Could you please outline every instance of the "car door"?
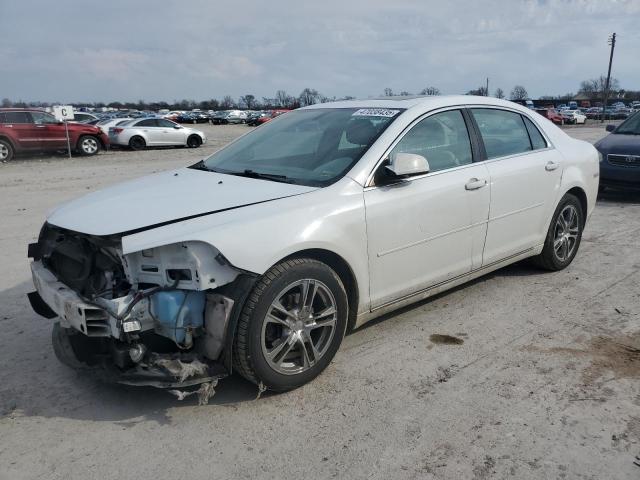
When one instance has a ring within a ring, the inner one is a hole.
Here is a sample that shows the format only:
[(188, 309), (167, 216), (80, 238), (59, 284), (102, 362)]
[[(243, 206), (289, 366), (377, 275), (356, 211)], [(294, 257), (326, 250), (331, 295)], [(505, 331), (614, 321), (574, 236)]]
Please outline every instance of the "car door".
[(39, 133), (41, 147), (46, 150), (67, 149), (67, 139), (65, 127), (63, 123), (58, 121), (55, 117), (45, 112), (30, 112), (34, 125)]
[(162, 143), (168, 145), (182, 145), (186, 144), (185, 131), (184, 127), (165, 119), (156, 119), (159, 128), (161, 132), (162, 138)]
[(385, 178), (385, 161), (379, 166), (364, 193), (366, 215), (372, 308), (379, 307), (469, 272), (481, 263), (489, 205), (488, 171), (484, 163), (474, 163), (474, 154), (465, 117), (459, 108), (433, 114), (414, 123), (390, 150), (389, 154), (400, 152), (419, 154), (428, 159), (430, 170), (428, 174), (394, 181)]
[(35, 149), (40, 149), (42, 144), (41, 140), (42, 132), (40, 128), (37, 128), (28, 112), (20, 111), (8, 111), (2, 113), (2, 120), (4, 128), (12, 132), (11, 137), (17, 144), (18, 149), (22, 150)]
[(148, 119), (141, 120), (136, 123), (135, 128), (141, 130), (146, 140), (147, 145), (151, 146), (156, 145), (163, 145), (163, 139), (161, 129), (157, 124), (156, 119), (152, 118), (146, 118)]
[(489, 171), (491, 186), (491, 204), (483, 260), (483, 264), (487, 265), (524, 252), (544, 242), (548, 226), (548, 221), (555, 208), (562, 172), (562, 156), (552, 146), (529, 117), (518, 112), (492, 108), (472, 108), (471, 113), (477, 125), (486, 155), (486, 165)]

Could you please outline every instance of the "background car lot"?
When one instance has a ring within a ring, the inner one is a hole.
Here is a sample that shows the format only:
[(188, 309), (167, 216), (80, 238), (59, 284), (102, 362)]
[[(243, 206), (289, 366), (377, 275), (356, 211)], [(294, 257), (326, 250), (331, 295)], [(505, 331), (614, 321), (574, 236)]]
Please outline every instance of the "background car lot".
[[(34, 157), (0, 165), (1, 217), (0, 245), (5, 259), (0, 285), (2, 312), (0, 392), (0, 437), (11, 440), (0, 447), (0, 478), (72, 478), (90, 473), (96, 477), (166, 478), (185, 475), (185, 465), (190, 465), (190, 478), (215, 475), (219, 478), (301, 476), (313, 471), (316, 477), (361, 478), (373, 475), (383, 478), (564, 478), (638, 478), (632, 457), (640, 453), (640, 390), (636, 348), (640, 348), (640, 255), (637, 238), (640, 231), (640, 195), (611, 193), (601, 199), (584, 235), (580, 252), (569, 269), (550, 275), (521, 263), (385, 318), (348, 336), (331, 367), (314, 382), (288, 394), (266, 396), (255, 403), (256, 388), (236, 377), (221, 383), (209, 406), (197, 408), (191, 400), (181, 403), (163, 392), (106, 386), (72, 372), (54, 359), (46, 321), (29, 311), (24, 294), (32, 288), (24, 246), (32, 241), (47, 211), (64, 200), (136, 176), (193, 163), (248, 130), (244, 125), (202, 126), (209, 142), (198, 149), (115, 151), (91, 158)], [(568, 127), (569, 134), (592, 142), (606, 135), (604, 127)], [(162, 458), (180, 458), (180, 462), (152, 461), (162, 451)]]

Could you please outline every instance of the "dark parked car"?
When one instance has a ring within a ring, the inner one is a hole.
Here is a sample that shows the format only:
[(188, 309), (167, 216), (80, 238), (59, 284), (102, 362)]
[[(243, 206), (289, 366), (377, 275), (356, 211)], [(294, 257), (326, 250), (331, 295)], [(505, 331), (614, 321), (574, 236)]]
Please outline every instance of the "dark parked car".
[(617, 127), (613, 125), (607, 125), (607, 131), (612, 132), (607, 136), (594, 145), (602, 155), (600, 166), (600, 187), (614, 187), (636, 189), (640, 190), (640, 111), (630, 117)]
[[(37, 152), (67, 149), (67, 140), (64, 122), (58, 120), (50, 114), (36, 109), (12, 109), (0, 109), (0, 161), (10, 161), (17, 152)], [(109, 148), (109, 139), (98, 127), (70, 121), (67, 125), (71, 148), (83, 155), (95, 155), (99, 150)]]
[(189, 112), (178, 115), (175, 121), (179, 123), (190, 123), (194, 124), (205, 123), (209, 123), (210, 119), (209, 115), (204, 113), (198, 112)]

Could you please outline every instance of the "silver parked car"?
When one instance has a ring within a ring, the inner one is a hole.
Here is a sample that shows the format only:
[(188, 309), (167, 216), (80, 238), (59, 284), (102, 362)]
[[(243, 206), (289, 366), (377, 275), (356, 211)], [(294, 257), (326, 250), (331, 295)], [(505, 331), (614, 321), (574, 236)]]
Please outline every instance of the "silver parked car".
[(185, 127), (169, 120), (162, 118), (144, 118), (142, 119), (136, 119), (109, 129), (109, 137), (111, 145), (127, 146), (135, 150), (143, 149), (148, 146), (187, 146), (195, 149), (206, 142), (206, 136), (202, 131)]

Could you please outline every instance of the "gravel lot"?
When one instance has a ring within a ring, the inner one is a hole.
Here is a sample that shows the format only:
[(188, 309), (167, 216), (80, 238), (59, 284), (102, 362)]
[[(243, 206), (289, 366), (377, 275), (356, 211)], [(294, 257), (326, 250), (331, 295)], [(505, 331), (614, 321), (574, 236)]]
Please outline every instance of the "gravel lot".
[[(25, 158), (0, 166), (0, 250), (2, 254), (0, 341), (0, 479), (211, 478), (404, 478), (471, 479), (502, 478), (535, 479), (638, 479), (640, 470), (632, 461), (640, 451), (640, 195), (609, 194), (600, 199), (574, 263), (562, 273), (543, 273), (524, 264), (512, 266), (378, 321), (347, 336), (331, 367), (313, 383), (290, 393), (264, 396), (255, 402), (256, 388), (236, 376), (221, 383), (209, 406), (199, 407), (191, 399), (180, 402), (163, 391), (103, 385), (67, 369), (55, 359), (50, 342), (51, 321), (35, 316), (24, 295), (32, 289), (25, 246), (36, 238), (47, 211), (61, 202), (131, 177), (193, 163), (250, 128), (243, 126), (204, 126), (210, 143), (199, 149), (175, 149), (138, 152), (114, 151), (88, 159), (59, 157)], [(600, 126), (566, 128), (570, 134), (593, 142), (606, 133)], [(439, 335), (451, 335), (461, 340), (455, 344), (443, 343)]]

